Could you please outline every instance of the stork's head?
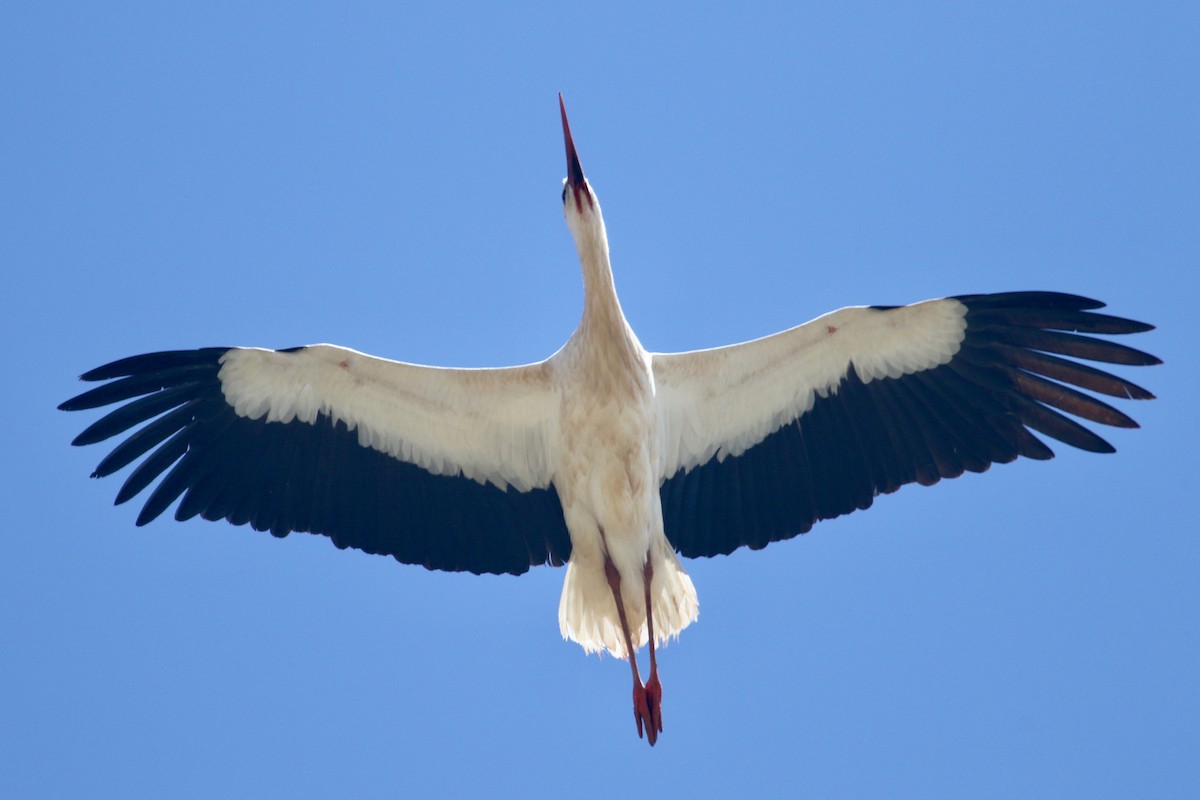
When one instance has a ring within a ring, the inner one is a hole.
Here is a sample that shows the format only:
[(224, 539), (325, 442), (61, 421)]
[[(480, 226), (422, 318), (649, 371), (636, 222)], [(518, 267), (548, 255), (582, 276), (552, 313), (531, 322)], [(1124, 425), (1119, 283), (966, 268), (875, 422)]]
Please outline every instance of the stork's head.
[(572, 137), (561, 93), (559, 98), (567, 162), (567, 175), (563, 183), (563, 193), (564, 213), (571, 228), (575, 231), (579, 223), (586, 224), (593, 218), (599, 220), (600, 216), (599, 205), (593, 192), (584, 175)]

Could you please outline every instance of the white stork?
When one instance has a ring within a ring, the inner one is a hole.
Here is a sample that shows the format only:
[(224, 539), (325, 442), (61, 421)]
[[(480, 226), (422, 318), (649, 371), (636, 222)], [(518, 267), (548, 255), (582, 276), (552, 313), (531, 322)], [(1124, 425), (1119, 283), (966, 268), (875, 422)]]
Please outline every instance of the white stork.
[[(540, 363), (501, 369), (444, 369), (386, 360), (326, 344), (279, 350), (222, 347), (146, 354), (119, 360), (82, 374), (82, 380), (108, 382), (61, 404), (64, 411), (123, 404), (81, 432), (73, 445), (97, 443), (149, 420), (101, 461), (92, 476), (106, 476), (144, 457), (115, 497), (122, 504), (163, 475), (136, 519), (143, 526), (181, 497), (174, 518), (224, 519), (281, 537), (293, 531), (325, 534), (340, 548), (352, 547), (432, 569), (521, 574), (534, 564), (568, 565), (558, 614), (561, 632), (589, 652), (604, 651), (631, 661), (635, 723), (652, 746), (663, 726), (655, 649), (698, 618), (697, 594), (678, 557), (715, 556), (745, 546), (755, 549), (806, 532), (814, 522), (869, 507), (875, 496), (914, 481), (925, 485), (1018, 458), (1048, 459), (1054, 454), (1032, 431), (1087, 451), (1113, 452), (1107, 441), (1054, 409), (1105, 425), (1137, 427), (1127, 415), (1069, 385), (1116, 397), (1148, 400), (1152, 394), (1129, 381), (1060, 356), (1127, 365), (1159, 364), (1153, 355), (1083, 334), (1129, 334), (1152, 329), (1143, 323), (1092, 312), (1104, 304), (1068, 294), (1033, 292), (959, 296), (896, 307), (848, 307), (772, 336), (716, 349), (668, 354), (646, 352), (624, 318), (616, 295), (601, 207), (582, 170), (559, 95), (567, 160), (562, 207), (582, 264), (584, 299), (581, 323), (560, 351)], [(643, 685), (634, 652), (648, 643), (650, 672)]]

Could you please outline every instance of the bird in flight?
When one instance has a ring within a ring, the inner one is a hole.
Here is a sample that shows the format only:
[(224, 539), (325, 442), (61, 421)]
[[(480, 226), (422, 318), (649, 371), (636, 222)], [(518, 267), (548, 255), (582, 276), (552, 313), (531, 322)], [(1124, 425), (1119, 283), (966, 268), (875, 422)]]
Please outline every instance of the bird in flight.
[[(118, 505), (139, 494), (161, 476), (136, 519), (146, 525), (177, 501), (175, 519), (225, 520), (283, 537), (294, 531), (327, 535), (338, 548), (353, 548), (437, 570), (522, 574), (535, 564), (567, 565), (558, 614), (561, 632), (589, 652), (606, 651), (631, 663), (636, 730), (653, 745), (663, 729), (662, 695), (655, 650), (698, 618), (697, 593), (680, 560), (764, 546), (808, 531), (815, 522), (869, 507), (875, 497), (910, 483), (929, 484), (1018, 458), (1049, 459), (1054, 453), (1035, 433), (1087, 451), (1113, 452), (1107, 441), (1065, 414), (1110, 426), (1138, 427), (1129, 416), (1082, 390), (1126, 399), (1151, 399), (1150, 391), (1075, 359), (1133, 366), (1160, 364), (1154, 356), (1094, 335), (1143, 333), (1153, 326), (1097, 312), (1104, 304), (1076, 295), (1035, 291), (955, 296), (907, 305), (844, 308), (780, 333), (740, 344), (682, 353), (646, 352), (627, 322), (617, 299), (601, 206), (583, 170), (559, 95), (568, 174), (562, 189), (563, 211), (583, 268), (584, 300), (580, 325), (559, 350), (541, 363), (498, 369), (449, 369), (391, 361), (325, 343), (282, 350), (228, 347), (148, 353), (88, 370), (81, 379), (106, 382), (60, 405), (70, 411), (119, 405), (73, 440), (83, 446), (129, 433), (98, 465), (92, 477), (105, 477), (139, 460), (116, 495)], [(648, 647), (648, 678), (641, 680), (636, 651)]]

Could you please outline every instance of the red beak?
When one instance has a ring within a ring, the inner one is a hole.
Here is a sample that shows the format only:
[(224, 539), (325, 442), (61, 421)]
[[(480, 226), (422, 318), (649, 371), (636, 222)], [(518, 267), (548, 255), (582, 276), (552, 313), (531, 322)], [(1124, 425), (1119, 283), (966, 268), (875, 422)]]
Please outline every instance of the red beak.
[(581, 193), (588, 196), (590, 201), (590, 195), (587, 191), (584, 175), (569, 126), (562, 96), (559, 92), (559, 99), (567, 161), (567, 186), (571, 188), (576, 199), (577, 207), (582, 208)]

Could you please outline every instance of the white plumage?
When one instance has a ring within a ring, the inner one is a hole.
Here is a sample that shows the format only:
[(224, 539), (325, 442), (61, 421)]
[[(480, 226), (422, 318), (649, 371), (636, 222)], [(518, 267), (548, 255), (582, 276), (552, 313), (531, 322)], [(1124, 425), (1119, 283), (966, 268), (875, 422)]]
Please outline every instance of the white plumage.
[(897, 378), (948, 363), (964, 338), (966, 306), (954, 299), (941, 299), (885, 311), (861, 307), (842, 309), (778, 334), (736, 345), (678, 354), (654, 354), (653, 359), (663, 463), (659, 473), (664, 480), (682, 469), (691, 469), (715, 457), (736, 456), (812, 408), (814, 400), (836, 391), (852, 364), (863, 383), (886, 377)]
[(312, 345), (290, 353), (253, 348), (233, 348), (221, 356), (218, 376), (225, 399), (240, 417), (286, 423), (294, 420), (313, 425), (322, 414), (356, 432), (359, 444), (421, 467), (437, 475), (462, 474), (472, 479), (522, 491), (549, 486), (552, 474), (550, 450), (556, 437), (556, 394), (551, 366), (547, 363), (503, 369), (445, 369), (385, 360), (333, 345)]
[[(134, 356), (89, 371), (83, 379), (110, 381), (62, 404), (67, 411), (122, 404), (82, 432), (74, 444), (96, 443), (146, 422), (102, 460), (93, 475), (106, 476), (141, 459), (116, 496), (123, 503), (162, 477), (139, 514), (138, 525), (152, 520), (177, 500), (176, 518), (225, 519), (283, 536), (295, 530), (326, 534), (340, 547), (352, 547), (435, 569), (520, 573), (537, 564), (568, 564), (559, 610), (560, 630), (585, 648), (630, 658), (637, 728), (653, 744), (663, 725), (655, 649), (698, 618), (697, 594), (678, 557), (711, 556), (796, 536), (815, 522), (869, 506), (875, 497), (911, 482), (929, 483), (1024, 456), (1045, 459), (1053, 453), (1031, 430), (1083, 449), (1110, 453), (1109, 443), (1056, 409), (1102, 424), (1135, 427), (1130, 417), (1072, 386), (1122, 398), (1151, 398), (1141, 386), (1062, 356), (1129, 365), (1158, 364), (1154, 356), (1086, 334), (1130, 334), (1151, 329), (1146, 324), (1093, 312), (1103, 304), (1077, 296), (1045, 292), (960, 296), (899, 307), (850, 307), (754, 342), (686, 353), (646, 353), (624, 318), (616, 295), (601, 208), (582, 171), (562, 108), (568, 167), (563, 212), (578, 249), (584, 280), (584, 309), (579, 327), (559, 351), (542, 363), (503, 369), (446, 369), (389, 361), (327, 344), (277, 351), (248, 348), (211, 348)], [(633, 650), (649, 644), (650, 675), (643, 685)]]

